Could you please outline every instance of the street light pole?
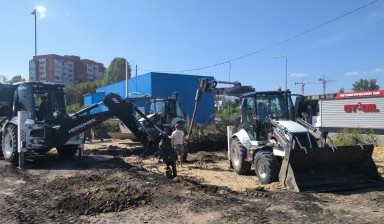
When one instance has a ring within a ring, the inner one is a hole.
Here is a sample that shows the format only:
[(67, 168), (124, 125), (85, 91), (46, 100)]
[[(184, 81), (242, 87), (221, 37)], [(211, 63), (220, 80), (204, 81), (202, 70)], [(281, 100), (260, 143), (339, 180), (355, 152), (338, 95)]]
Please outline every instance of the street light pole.
[(37, 13), (35, 8), (31, 14), (34, 15), (34, 19), (35, 31), (35, 58), (37, 55), (37, 15), (36, 17)]
[(274, 56), (274, 58), (276, 58), (280, 57), (285, 58), (285, 73), (286, 71), (285, 78), (285, 90), (287, 90), (287, 80), (288, 72), (287, 68), (288, 68), (287, 64), (288, 64), (287, 60), (287, 56), (283, 55), (279, 56)]
[(35, 31), (35, 55), (34, 59), (35, 65), (35, 80), (37, 80), (38, 70), (37, 49), (37, 14), (36, 7), (31, 14), (34, 15), (34, 19)]

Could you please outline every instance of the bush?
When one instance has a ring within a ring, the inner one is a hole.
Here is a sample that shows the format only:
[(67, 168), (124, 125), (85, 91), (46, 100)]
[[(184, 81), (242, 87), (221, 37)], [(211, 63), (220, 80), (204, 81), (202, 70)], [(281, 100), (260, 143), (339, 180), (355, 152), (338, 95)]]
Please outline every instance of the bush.
[(119, 126), (120, 120), (110, 119), (106, 121), (97, 125), (95, 128), (97, 130), (101, 130), (107, 133), (108, 132), (119, 132), (120, 130)]
[(82, 109), (82, 106), (78, 103), (75, 104), (67, 105), (67, 111), (69, 114), (74, 113)]
[(236, 107), (228, 107), (228, 108), (217, 110), (215, 116), (215, 120), (216, 128), (220, 131), (226, 134), (227, 126), (236, 126), (238, 123), (239, 125), (241, 113), (240, 108)]
[(376, 145), (376, 137), (373, 130), (370, 130), (365, 132), (361, 129), (343, 129), (341, 133), (336, 134), (334, 138), (334, 143), (338, 146), (356, 145), (359, 144), (372, 144)]

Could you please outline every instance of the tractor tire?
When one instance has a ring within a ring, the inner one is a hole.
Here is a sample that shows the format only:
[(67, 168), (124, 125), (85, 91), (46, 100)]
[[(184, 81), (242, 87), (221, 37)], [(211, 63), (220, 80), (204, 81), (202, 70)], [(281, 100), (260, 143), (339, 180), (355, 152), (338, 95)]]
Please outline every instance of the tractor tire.
[(234, 138), (231, 143), (230, 156), (230, 161), (233, 167), (234, 171), (238, 174), (243, 175), (249, 173), (249, 172), (251, 168), (251, 163), (245, 161), (244, 159), (246, 158), (247, 154), (246, 148), (242, 145), (238, 138)]
[(5, 161), (9, 162), (12, 164), (18, 164), (18, 159), (19, 153), (18, 155), (17, 130), (17, 126), (10, 124), (5, 129), (3, 133), (2, 140), (2, 152), (4, 156)]
[[(4, 151), (0, 150), (0, 158), (3, 158), (3, 152)], [(2, 144), (2, 135), (0, 135), (0, 141)]]
[(261, 183), (262, 184), (267, 184), (273, 182), (278, 181), (278, 178), (280, 170), (281, 164), (274, 155), (273, 155), (271, 150), (266, 149), (262, 149), (255, 154), (254, 159), (255, 172), (257, 177)]
[(63, 158), (68, 159), (72, 159), (75, 155), (77, 151), (78, 149), (79, 151), (79, 146), (77, 145), (63, 145), (65, 146), (58, 147), (56, 148), (59, 155)]

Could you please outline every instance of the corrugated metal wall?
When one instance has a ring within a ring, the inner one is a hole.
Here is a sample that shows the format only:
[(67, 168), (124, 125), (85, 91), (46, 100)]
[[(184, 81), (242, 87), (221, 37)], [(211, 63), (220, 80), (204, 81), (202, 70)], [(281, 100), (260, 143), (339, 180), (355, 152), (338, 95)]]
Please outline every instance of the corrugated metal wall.
[[(194, 106), (194, 101), (196, 90), (199, 84), (199, 79), (204, 78), (213, 79), (213, 77), (205, 76), (184, 75), (180, 74), (158, 73), (153, 72), (128, 79), (128, 90), (130, 98), (142, 97), (147, 94), (153, 98), (165, 98), (170, 96), (174, 92), (178, 92), (182, 103), (187, 115), (191, 118)], [(205, 92), (202, 97), (198, 112), (196, 116), (196, 122), (206, 124), (212, 123), (214, 116), (214, 95)], [(126, 95), (126, 81), (122, 81), (99, 88), (95, 92), (104, 92), (106, 96), (110, 92), (116, 93), (123, 97)], [(139, 99), (137, 107), (142, 107), (147, 106), (145, 101)], [(86, 106), (93, 104), (84, 98)], [(106, 109), (104, 106), (102, 110)]]
[(116, 83), (115, 83), (105, 86), (101, 87), (96, 89), (96, 92), (104, 92), (106, 96), (107, 95), (110, 93), (116, 93), (121, 96), (124, 97), (125, 97), (126, 87), (125, 81), (121, 81)]
[[(152, 97), (165, 98), (169, 96), (174, 92), (178, 92), (182, 103), (185, 110), (190, 119), (191, 119), (194, 107), (194, 100), (195, 96), (199, 83), (199, 79), (204, 78), (213, 79), (213, 77), (202, 76), (184, 75), (177, 74), (157, 73), (152, 73)], [(209, 93), (204, 93), (201, 99), (198, 112), (196, 115), (196, 122), (204, 124), (208, 124), (213, 122), (214, 114), (214, 96)]]
[[(332, 100), (323, 100), (319, 101), (321, 121), (321, 127), (348, 128), (357, 128), (380, 129), (384, 129), (384, 97), (378, 97), (376, 98), (364, 98), (354, 99)], [(344, 105), (354, 105), (360, 103), (364, 104), (375, 104), (379, 112), (364, 112), (360, 110), (356, 110), (356, 112), (348, 113), (344, 111)]]
[[(98, 92), (96, 93), (84, 95), (84, 103), (85, 107), (89, 106), (95, 103), (97, 103), (103, 100), (105, 96), (105, 93), (103, 92)], [(98, 107), (91, 110), (92, 115), (93, 113), (97, 113), (102, 111), (102, 108), (100, 107)]]

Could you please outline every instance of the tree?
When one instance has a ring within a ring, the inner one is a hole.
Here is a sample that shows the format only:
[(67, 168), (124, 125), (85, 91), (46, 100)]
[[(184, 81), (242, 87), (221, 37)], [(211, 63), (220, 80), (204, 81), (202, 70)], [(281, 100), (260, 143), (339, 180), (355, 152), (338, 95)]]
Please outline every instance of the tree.
[(99, 81), (95, 81), (93, 82), (88, 82), (78, 83), (73, 85), (69, 85), (65, 86), (66, 101), (68, 106), (72, 106), (77, 104), (82, 105), (84, 104), (83, 100), (85, 94), (94, 93), (98, 87), (102, 86), (103, 85)]
[[(110, 65), (107, 70), (103, 80), (104, 84), (109, 84), (121, 81), (126, 79), (126, 66), (127, 60), (123, 58), (119, 58), (117, 57), (113, 59)], [(131, 68), (128, 62), (128, 78), (132, 77), (131, 76)]]
[(344, 93), (345, 91), (344, 87), (341, 87), (339, 91), (337, 92), (340, 93)]
[(359, 80), (354, 82), (352, 90), (355, 91), (362, 91), (373, 90), (377, 90), (381, 87), (375, 83), (378, 81), (375, 79), (369, 79), (371, 80), (365, 79), (361, 79)]
[(13, 84), (14, 83), (26, 81), (27, 80), (20, 75), (15, 75), (17, 76), (13, 76), (11, 79), (11, 80), (8, 81), (9, 84)]
[(5, 75), (1, 75), (0, 73), (0, 83), (7, 83), (7, 77)]

